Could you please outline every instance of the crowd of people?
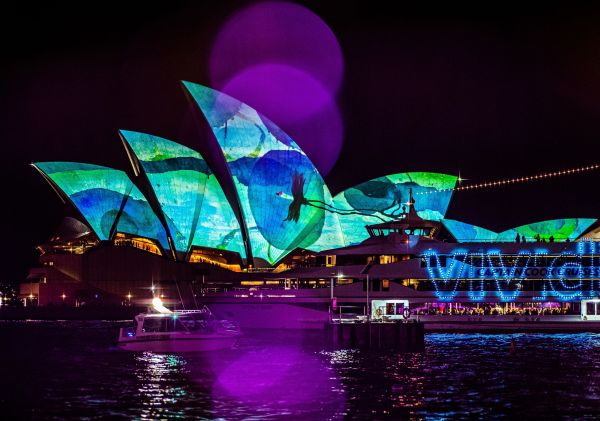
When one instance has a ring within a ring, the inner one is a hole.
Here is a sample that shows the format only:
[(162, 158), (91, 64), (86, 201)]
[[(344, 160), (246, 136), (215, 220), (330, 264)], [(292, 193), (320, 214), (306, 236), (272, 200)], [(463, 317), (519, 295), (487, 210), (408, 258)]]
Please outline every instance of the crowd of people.
[[(543, 243), (548, 242), (552, 243), (555, 242), (555, 238), (552, 234), (547, 238), (541, 237), (539, 233), (538, 233), (534, 236), (533, 241), (537, 242), (541, 242)], [(520, 235), (521, 234), (517, 233), (515, 240), (518, 243), (525, 243), (529, 241), (525, 235)], [(567, 237), (564, 242), (570, 242), (570, 239)]]
[(575, 314), (571, 307), (540, 307), (536, 306), (518, 307), (511, 307), (507, 308), (496, 305), (481, 305), (478, 307), (441, 307), (419, 308), (414, 310), (414, 314), (419, 315), (449, 315), (472, 316), (497, 315), (530, 316), (559, 315)]

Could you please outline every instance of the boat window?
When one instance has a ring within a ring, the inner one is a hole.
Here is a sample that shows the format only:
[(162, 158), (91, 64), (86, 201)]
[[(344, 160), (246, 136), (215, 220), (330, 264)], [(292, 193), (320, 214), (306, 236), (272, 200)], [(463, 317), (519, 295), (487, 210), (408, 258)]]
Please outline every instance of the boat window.
[(387, 279), (383, 279), (382, 282), (382, 291), (389, 291), (390, 285), (390, 281)]
[(396, 255), (381, 255), (379, 258), (379, 263), (382, 264), (387, 264), (394, 263), (398, 261), (398, 256)]
[(586, 302), (586, 314), (589, 315), (595, 315), (596, 313), (596, 303), (592, 302), (588, 302), (587, 304)]
[(176, 318), (170, 317), (153, 317), (144, 319), (143, 332), (166, 332), (185, 331), (187, 330), (180, 320)]
[(161, 319), (157, 318), (145, 318), (143, 322), (143, 332), (160, 332), (161, 326)]
[(381, 291), (381, 280), (377, 279), (373, 279), (370, 284), (371, 288), (372, 291), (375, 292)]
[(185, 326), (186, 330), (193, 332), (207, 332), (213, 330), (211, 324), (208, 320), (197, 319), (193, 318), (187, 319), (181, 319), (181, 323)]
[(336, 255), (327, 255), (326, 258), (326, 266), (328, 267), (337, 265), (336, 264)]
[(395, 311), (395, 304), (393, 303), (386, 303), (386, 310), (385, 314), (388, 315), (394, 315)]
[(167, 326), (166, 327), (168, 332), (175, 331), (186, 331), (188, 330), (179, 319), (168, 318)]

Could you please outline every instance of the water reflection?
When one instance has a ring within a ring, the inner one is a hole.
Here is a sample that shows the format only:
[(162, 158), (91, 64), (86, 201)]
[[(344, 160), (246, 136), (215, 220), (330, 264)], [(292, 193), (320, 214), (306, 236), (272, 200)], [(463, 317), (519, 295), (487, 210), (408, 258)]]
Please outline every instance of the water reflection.
[[(342, 417), (345, 404), (344, 391), (341, 387), (333, 369), (313, 352), (308, 352), (297, 346), (281, 346), (258, 347), (239, 354), (218, 373), (213, 389), (213, 402), (238, 402), (237, 415), (268, 417), (278, 417), (291, 416), (318, 419), (338, 419)], [(227, 418), (227, 414), (220, 412), (221, 405), (216, 405), (217, 414)]]
[(402, 410), (410, 412), (414, 409), (423, 405), (425, 396), (424, 385), (425, 387), (424, 362), (424, 356), (421, 352), (394, 356), (387, 356), (386, 361), (390, 369), (385, 372), (387, 378), (392, 384), (390, 390), (390, 405), (393, 410)]
[(178, 403), (185, 400), (187, 394), (186, 390), (187, 378), (186, 360), (181, 355), (158, 354), (150, 352), (145, 352), (136, 355), (136, 375), (139, 386), (138, 390), (141, 396), (141, 402), (142, 407), (140, 417), (144, 419), (153, 419), (164, 416), (171, 418), (184, 417), (185, 413), (182, 409), (178, 409)]
[[(599, 418), (600, 411), (600, 334), (427, 334), (424, 353), (367, 352), (351, 349), (324, 351), (317, 338), (308, 338), (305, 333), (266, 333), (262, 336), (245, 336), (239, 347), (225, 352), (180, 355), (124, 352), (114, 348), (115, 331), (112, 327), (46, 324), (42, 325), (17, 324), (4, 327), (4, 346), (0, 348), (0, 361), (5, 361), (0, 378), (0, 405), (4, 419), (244, 419), (347, 419), (532, 418)], [(514, 340), (515, 352), (509, 351)]]
[[(600, 335), (587, 333), (572, 334), (427, 334), (425, 352), (401, 354), (362, 351), (349, 349), (320, 353), (337, 373), (342, 388), (348, 395), (346, 411), (349, 419), (378, 418), (402, 418), (491, 417), (510, 418), (520, 415), (534, 418), (556, 414), (556, 405), (560, 402), (560, 413), (576, 417), (588, 417), (598, 413), (600, 398)], [(510, 346), (514, 341), (514, 351)]]
[[(350, 396), (349, 405), (347, 409), (350, 418), (357, 419), (366, 416), (378, 418), (413, 413), (409, 410), (422, 406), (424, 399), (424, 381), (423, 368), (424, 358), (422, 353), (402, 354), (375, 352), (353, 349), (343, 349), (321, 353), (335, 370), (340, 378), (342, 390), (347, 390)], [(365, 408), (369, 408), (369, 412), (365, 414)]]

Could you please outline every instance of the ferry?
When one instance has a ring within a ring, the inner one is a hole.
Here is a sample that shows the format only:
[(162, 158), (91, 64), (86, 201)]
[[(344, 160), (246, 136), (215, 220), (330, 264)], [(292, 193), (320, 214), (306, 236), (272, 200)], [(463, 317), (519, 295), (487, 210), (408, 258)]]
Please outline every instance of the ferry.
[(229, 321), (216, 319), (207, 307), (196, 310), (170, 310), (164, 306), (160, 298), (156, 297), (152, 301), (153, 311), (136, 315), (134, 327), (120, 328), (118, 343), (120, 348), (131, 351), (174, 352), (196, 352), (222, 350), (232, 348), (235, 344), (240, 334), (240, 329), (236, 324)]
[(243, 328), (320, 329), (328, 322), (387, 321), (418, 319), (428, 324), (449, 322), (470, 324), (492, 322), (515, 323), (600, 323), (600, 243), (592, 241), (465, 242), (460, 244), (445, 234), (442, 222), (422, 219), (416, 212), (411, 191), (408, 208), (398, 220), (367, 226), (369, 238), (357, 245), (315, 253), (305, 253), (305, 258), (297, 259), (301, 253), (295, 252), (295, 261), (287, 270), (255, 273), (236, 283), (215, 281), (203, 285), (198, 294), (218, 317), (234, 320)]

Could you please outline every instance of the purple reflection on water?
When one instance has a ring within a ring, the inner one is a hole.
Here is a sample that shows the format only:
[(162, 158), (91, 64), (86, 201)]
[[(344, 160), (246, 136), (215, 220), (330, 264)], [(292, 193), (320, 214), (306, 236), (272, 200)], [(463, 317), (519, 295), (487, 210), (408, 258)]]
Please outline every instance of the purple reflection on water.
[(237, 401), (243, 406), (258, 408), (266, 406), (272, 409), (278, 407), (282, 410), (293, 410), (295, 415), (299, 415), (305, 410), (313, 414), (316, 409), (320, 408), (322, 415), (321, 419), (327, 419), (343, 412), (345, 400), (343, 391), (333, 369), (315, 354), (306, 353), (293, 346), (276, 346), (251, 351), (244, 354), (224, 368), (218, 375), (213, 388), (213, 399), (217, 401), (227, 398)]
[(262, 2), (243, 9), (233, 16), (221, 29), (213, 45), (210, 58), (210, 74), (213, 85), (219, 88), (240, 71), (261, 63), (275, 62), (288, 65), (305, 71), (315, 77), (332, 93), (337, 92), (343, 78), (343, 56), (339, 45), (335, 36), (328, 26), (316, 15), (302, 6), (285, 2)]

